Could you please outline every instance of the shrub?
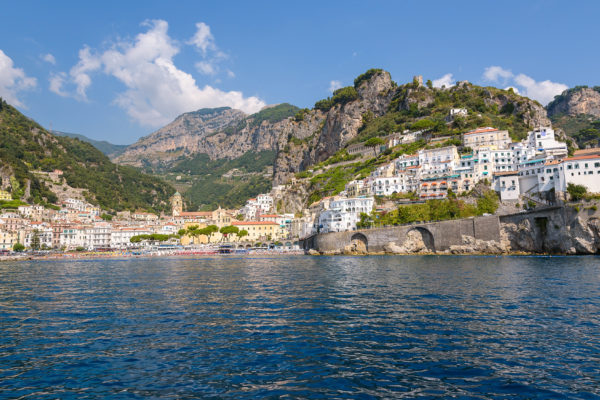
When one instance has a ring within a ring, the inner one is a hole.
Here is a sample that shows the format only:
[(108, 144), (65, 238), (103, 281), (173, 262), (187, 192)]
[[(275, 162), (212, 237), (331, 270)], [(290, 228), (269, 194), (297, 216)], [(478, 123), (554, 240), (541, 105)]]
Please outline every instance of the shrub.
[(372, 77), (380, 73), (385, 72), (381, 69), (379, 69), (373, 68), (368, 70), (364, 73), (358, 76), (354, 81), (354, 88), (358, 88), (363, 82), (368, 80)]
[(569, 183), (567, 189), (572, 201), (578, 201), (582, 199), (585, 195), (587, 192), (587, 188), (585, 187), (586, 186)]
[(15, 243), (13, 246), (13, 251), (18, 252), (23, 252), (25, 250), (25, 246), (23, 244), (19, 243)]
[(349, 86), (347, 87), (341, 88), (333, 92), (333, 96), (331, 100), (332, 100), (334, 104), (345, 104), (358, 98), (358, 93), (354, 87)]
[(326, 98), (328, 99), (323, 99), (316, 102), (314, 106), (315, 109), (320, 110), (326, 112), (330, 110), (333, 107), (334, 103), (331, 99), (332, 98)]

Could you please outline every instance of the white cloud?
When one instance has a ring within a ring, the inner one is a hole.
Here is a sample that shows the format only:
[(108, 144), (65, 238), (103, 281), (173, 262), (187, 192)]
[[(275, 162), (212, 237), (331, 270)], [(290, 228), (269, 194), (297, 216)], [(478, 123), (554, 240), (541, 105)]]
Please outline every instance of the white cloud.
[(35, 88), (37, 84), (36, 78), (28, 77), (21, 68), (15, 68), (13, 64), (13, 60), (0, 49), (0, 96), (9, 103), (16, 106), (24, 107), (24, 104), (19, 100), (18, 95), (21, 91)]
[(440, 88), (443, 86), (447, 88), (454, 86), (455, 82), (453, 78), (453, 74), (451, 73), (447, 73), (440, 78), (432, 81), (433, 87)]
[(544, 105), (553, 100), (554, 96), (561, 93), (569, 87), (565, 84), (554, 82), (547, 80), (538, 82), (523, 73), (515, 75), (511, 71), (498, 66), (491, 66), (484, 69), (483, 80), (491, 82), (500, 83), (504, 85), (509, 85), (504, 89), (512, 88), (516, 93), (538, 101)]
[(49, 90), (63, 97), (67, 97), (70, 96), (70, 93), (62, 89), (65, 83), (68, 78), (66, 73), (62, 72), (56, 74), (52, 74), (49, 79)]
[[(138, 34), (132, 41), (121, 41), (103, 53), (95, 54), (86, 46), (79, 53), (80, 60), (71, 70), (68, 77), (71, 85), (75, 85), (76, 97), (80, 99), (86, 99), (86, 92), (91, 83), (90, 72), (100, 71), (119, 80), (127, 89), (119, 94), (114, 103), (122, 108), (134, 119), (142, 125), (154, 127), (159, 127), (169, 122), (179, 114), (205, 107), (229, 106), (250, 113), (258, 112), (265, 104), (262, 100), (256, 97), (244, 97), (240, 91), (225, 92), (207, 85), (199, 87), (193, 77), (175, 66), (173, 58), (180, 51), (177, 43), (169, 37), (167, 21), (155, 20), (144, 23), (148, 27), (148, 31)], [(55, 93), (63, 92), (64, 75), (55, 75)], [(204, 65), (205, 71), (210, 72), (210, 66)]]
[(538, 100), (541, 104), (545, 105), (554, 99), (555, 96), (561, 93), (569, 87), (567, 85), (547, 80), (538, 82), (532, 78), (524, 74), (519, 74), (514, 79), (516, 84), (524, 89), (522, 93), (523, 95), (533, 99)]
[(330, 83), (328, 90), (328, 91), (332, 93), (336, 90), (342, 88), (342, 84), (341, 81), (335, 80), (331, 80)]
[(52, 54), (48, 53), (46, 54), (41, 56), (42, 60), (49, 63), (53, 65), (56, 65), (56, 60), (54, 56)]
[(234, 72), (230, 70), (227, 70), (227, 74), (229, 78), (235, 78), (235, 76), (236, 76)]
[(208, 75), (215, 75), (217, 72), (216, 66), (210, 63), (211, 62), (204, 61), (200, 61), (195, 64), (196, 69), (203, 74)]
[(187, 43), (188, 44), (193, 45), (202, 51), (203, 54), (206, 54), (207, 50), (216, 50), (216, 48), (213, 35), (211, 34), (210, 27), (206, 24), (202, 22), (198, 22), (196, 25), (197, 30), (195, 34)]
[(499, 66), (492, 66), (485, 68), (483, 76), (484, 80), (492, 82), (498, 82), (499, 80), (506, 81), (514, 76), (512, 72), (503, 68)]

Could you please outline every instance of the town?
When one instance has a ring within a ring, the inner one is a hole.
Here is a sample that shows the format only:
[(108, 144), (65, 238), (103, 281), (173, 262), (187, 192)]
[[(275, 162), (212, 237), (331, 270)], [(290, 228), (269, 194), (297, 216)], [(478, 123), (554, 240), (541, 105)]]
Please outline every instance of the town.
[[(183, 196), (177, 192), (171, 199), (172, 210), (169, 216), (143, 212), (120, 212), (113, 216), (82, 199), (68, 198), (57, 207), (47, 208), (40, 205), (21, 205), (14, 209), (4, 209), (0, 216), (0, 250), (6, 252), (14, 250), (42, 250), (57, 249), (65, 251), (156, 250), (207, 248), (299, 250), (299, 240), (314, 234), (355, 230), (362, 216), (377, 209), (376, 198), (394, 198), (397, 205), (423, 202), (469, 192), (476, 184), (483, 182), (494, 190), (502, 202), (510, 204), (535, 200), (536, 204), (549, 204), (567, 200), (568, 185), (582, 185), (587, 192), (600, 193), (600, 148), (577, 150), (569, 157), (567, 144), (557, 140), (551, 127), (540, 127), (529, 132), (525, 140), (512, 142), (508, 131), (489, 127), (482, 127), (462, 134), (460, 144), (443, 145), (453, 138), (433, 137), (424, 131), (395, 133), (387, 137), (377, 146), (351, 145), (347, 153), (368, 157), (398, 146), (419, 142), (428, 144), (412, 154), (404, 154), (378, 167), (365, 179), (349, 181), (342, 192), (316, 201), (301, 213), (293, 214), (277, 213), (275, 205), (296, 179), (249, 200), (241, 209), (218, 209), (211, 211), (184, 211)], [(466, 109), (451, 109), (449, 118), (467, 113)], [(11, 194), (3, 190), (0, 194), (0, 201), (13, 201)], [(54, 171), (54, 176), (59, 177), (62, 171)]]

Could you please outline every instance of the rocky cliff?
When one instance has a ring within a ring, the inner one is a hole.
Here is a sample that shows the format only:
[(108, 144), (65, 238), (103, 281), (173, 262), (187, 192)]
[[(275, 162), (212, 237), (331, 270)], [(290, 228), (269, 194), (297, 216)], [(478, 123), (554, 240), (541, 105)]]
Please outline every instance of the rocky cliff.
[[(416, 81), (398, 86), (387, 71), (373, 69), (356, 78), (354, 85), (334, 92), (332, 97), (316, 103), (314, 108), (301, 110), (289, 105), (273, 112), (266, 110), (248, 116), (240, 111), (227, 108), (201, 110), (180, 116), (172, 123), (132, 145), (115, 161), (145, 168), (152, 171), (169, 172), (176, 164), (197, 154), (206, 154), (212, 159), (236, 159), (249, 152), (272, 151), (276, 153), (272, 177), (273, 184), (284, 184), (295, 174), (325, 160), (350, 144), (363, 142), (369, 138), (424, 126), (437, 136), (458, 135), (466, 130), (480, 126), (498, 126), (508, 130), (515, 139), (523, 138), (528, 129), (542, 125), (551, 125), (545, 109), (538, 103), (513, 92), (489, 87), (484, 88), (465, 82), (443, 89), (425, 86)], [(449, 122), (445, 120), (449, 110), (456, 107), (467, 108), (469, 116)]]
[(600, 87), (591, 88), (584, 86), (579, 86), (574, 88), (566, 90), (547, 105), (547, 112), (550, 117), (561, 115), (575, 116), (580, 115), (587, 115), (600, 118)]

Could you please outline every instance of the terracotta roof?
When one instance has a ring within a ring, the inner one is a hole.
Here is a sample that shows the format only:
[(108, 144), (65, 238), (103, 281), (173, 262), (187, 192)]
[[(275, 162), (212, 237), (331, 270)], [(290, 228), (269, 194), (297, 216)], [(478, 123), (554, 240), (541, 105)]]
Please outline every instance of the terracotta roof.
[(598, 155), (586, 155), (570, 157), (563, 160), (565, 161), (571, 161), (589, 159), (598, 159), (600, 158), (600, 154)]
[(187, 216), (191, 217), (194, 216), (199, 216), (197, 217), (204, 216), (212, 216), (212, 212), (184, 212), (180, 213), (180, 216), (186, 217)]
[(490, 132), (498, 131), (498, 129), (490, 127), (486, 127), (484, 128), (478, 128), (472, 131), (470, 131), (466, 133), (463, 135), (478, 134)]
[(494, 172), (493, 176), (503, 176), (518, 175), (518, 171), (503, 171), (499, 172)]
[(258, 216), (260, 217), (271, 218), (276, 218), (281, 216), (274, 214), (265, 214), (263, 215)]
[(545, 165), (557, 165), (562, 163), (562, 160), (550, 160), (545, 163)]

